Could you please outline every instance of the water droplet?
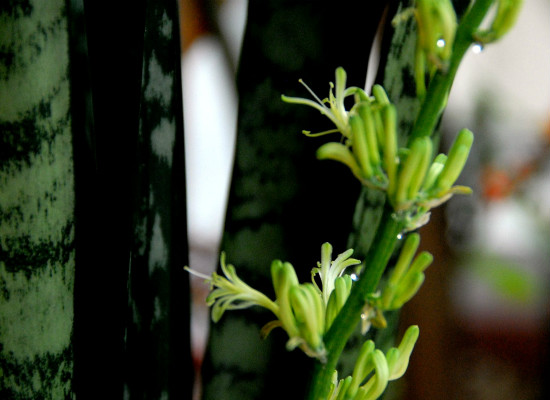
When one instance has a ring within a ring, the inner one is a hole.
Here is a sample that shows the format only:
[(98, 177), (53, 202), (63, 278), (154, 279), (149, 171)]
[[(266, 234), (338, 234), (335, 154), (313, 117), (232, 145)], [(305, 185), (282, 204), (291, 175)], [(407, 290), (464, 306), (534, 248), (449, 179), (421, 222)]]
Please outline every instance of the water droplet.
[(358, 276), (354, 273), (350, 274), (350, 276), (353, 281), (357, 281), (358, 280)]
[(446, 43), (444, 39), (438, 39), (436, 43), (437, 47), (441, 48), (445, 47)]
[(397, 236), (397, 239), (400, 240), (404, 237), (403, 236), (400, 232)]
[(367, 320), (368, 318), (366, 314), (364, 313), (361, 314), (361, 319), (363, 320)]
[(472, 47), (472, 52), (475, 54), (480, 54), (483, 50), (484, 49), (482, 44), (480, 43), (475, 43)]

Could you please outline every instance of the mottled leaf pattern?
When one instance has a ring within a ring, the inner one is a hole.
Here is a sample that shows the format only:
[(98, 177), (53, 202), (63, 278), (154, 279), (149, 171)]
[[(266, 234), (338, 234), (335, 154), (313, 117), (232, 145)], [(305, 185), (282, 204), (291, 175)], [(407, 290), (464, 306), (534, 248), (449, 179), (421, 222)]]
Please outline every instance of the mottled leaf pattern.
[(73, 352), (72, 347), (73, 323), (73, 298), (75, 267), (74, 234), (74, 198), (73, 156), (69, 92), (68, 24), (63, 0), (3, 2), (0, 8), (0, 399), (72, 399)]
[(190, 398), (193, 378), (190, 355), (188, 280), (182, 268), (187, 259), (180, 57), (177, 3), (166, 1), (129, 2), (110, 6), (80, 0), (1, 2), (0, 16), (0, 399), (134, 398), (139, 399)]
[(188, 276), (183, 270), (187, 257), (183, 131), (177, 3), (168, 1), (148, 1), (145, 8), (145, 23), (140, 108), (139, 134), (137, 143), (135, 209), (133, 216), (133, 239), (129, 280), (129, 316), (125, 334), (127, 378), (125, 382), (124, 397), (132, 399), (183, 399), (191, 396), (193, 374), (190, 357)]

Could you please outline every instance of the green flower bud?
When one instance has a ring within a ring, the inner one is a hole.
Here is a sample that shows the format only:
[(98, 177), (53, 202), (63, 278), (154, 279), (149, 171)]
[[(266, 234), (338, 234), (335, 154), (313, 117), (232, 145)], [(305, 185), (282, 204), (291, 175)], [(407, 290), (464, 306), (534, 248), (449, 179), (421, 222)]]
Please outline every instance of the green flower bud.
[(376, 167), (380, 164), (380, 160), (379, 147), (377, 142), (377, 138), (374, 118), (373, 113), (369, 104), (363, 103), (356, 109), (358, 114), (361, 118), (364, 125), (364, 129), (369, 157), (372, 166)]
[(372, 177), (374, 173), (370, 157), (364, 124), (360, 116), (356, 115), (352, 115), (349, 119), (349, 123), (351, 130), (352, 150), (361, 168), (362, 174), (363, 177), (368, 179)]
[[(408, 367), (409, 359), (419, 335), (419, 330), (418, 326), (414, 325), (408, 328), (405, 333), (398, 348), (391, 348), (386, 357), (389, 371), (389, 380), (394, 380), (402, 377)], [(390, 354), (391, 351), (394, 354)]]
[(407, 302), (416, 294), (423, 283), (425, 278), (424, 273), (412, 273), (408, 275), (408, 279), (402, 281), (396, 289), (395, 291), (393, 300), (390, 306), (390, 309), (399, 309)]
[[(386, 134), (382, 116), (382, 112), (383, 108), (377, 107), (372, 109), (373, 113), (375, 131), (380, 154), (384, 155), (384, 145), (386, 140), (385, 136)], [(387, 105), (382, 106), (387, 108)]]
[(384, 310), (394, 310), (400, 308), (416, 294), (424, 280), (424, 270), (433, 262), (433, 256), (427, 252), (422, 252), (413, 260), (414, 255), (418, 249), (420, 237), (417, 233), (410, 234), (404, 244), (397, 262), (394, 268), (391, 272), (386, 285), (383, 289), (380, 301), (380, 307)]
[(352, 375), (352, 381), (347, 391), (349, 398), (353, 398), (357, 392), (359, 387), (373, 369), (373, 366), (370, 362), (370, 355), (374, 352), (375, 348), (375, 343), (371, 340), (367, 340), (362, 346), (359, 352), (358, 358), (357, 358)]
[(355, 103), (357, 104), (363, 102), (370, 102), (371, 100), (370, 96), (366, 93), (363, 89), (357, 88), (355, 92)]
[(349, 275), (345, 275), (337, 278), (334, 283), (334, 289), (330, 295), (326, 308), (325, 324), (326, 328), (327, 332), (330, 328), (334, 320), (344, 305), (350, 293), (352, 285), (352, 280)]
[(377, 103), (382, 106), (389, 105), (390, 101), (388, 96), (385, 90), (381, 85), (377, 84), (375, 84), (372, 88), (372, 93)]
[(397, 262), (395, 266), (390, 275), (388, 282), (391, 285), (397, 285), (402, 278), (405, 274), (410, 265), (419, 246), (420, 240), (420, 235), (417, 233), (411, 233), (407, 238), (404, 243), (402, 248)]
[(400, 168), (395, 195), (392, 203), (396, 211), (404, 210), (409, 207), (414, 199), (408, 196), (410, 195), (412, 185), (418, 183), (412, 178), (416, 178), (417, 172), (423, 168), (427, 169), (427, 164), (425, 161), (428, 145), (425, 138), (419, 138), (414, 141), (410, 149), (410, 151), (402, 167)]
[(397, 159), (397, 119), (395, 105), (387, 105), (382, 111), (382, 117), (384, 125), (385, 134), (384, 149), (384, 166), (388, 179), (388, 195), (392, 197), (395, 192), (396, 186), (398, 162)]
[(432, 156), (432, 141), (427, 137), (422, 137), (414, 141), (411, 147), (411, 151), (417, 151), (420, 155), (420, 160), (412, 176), (408, 189), (407, 197), (412, 200), (416, 198), (418, 192), (425, 178)]
[[(436, 70), (446, 70), (447, 63), (450, 58), (457, 28), (457, 19), (451, 0), (417, 0), (414, 13), (417, 23), (417, 42), (415, 52), (415, 61), (414, 72), (417, 94), (420, 99), (424, 98), (426, 91), (425, 78), (428, 69), (431, 75)], [(428, 61), (429, 65), (425, 65)]]
[(292, 265), (287, 262), (284, 263), (279, 260), (274, 260), (271, 265), (271, 273), (273, 285), (276, 297), (276, 304), (278, 305), (279, 309), (276, 314), (281, 322), (281, 326), (287, 333), (290, 337), (298, 336), (298, 329), (296, 321), (290, 305), (289, 294), (291, 289), (299, 285), (298, 279), (295, 271)]
[(454, 42), (457, 26), (457, 18), (451, 0), (416, 0), (416, 16), (418, 28), (418, 38), (420, 45), (426, 53), (428, 60), (434, 63), (438, 62), (435, 57), (441, 60), (447, 60), (450, 58), (452, 46)]
[(349, 147), (341, 143), (334, 142), (330, 142), (325, 144), (318, 148), (316, 155), (319, 160), (323, 160), (328, 159), (341, 162), (349, 167), (355, 177), (362, 181), (364, 180), (364, 178), (362, 170), (354, 156), (350, 150)]
[(348, 390), (352, 380), (352, 376), (348, 376), (346, 379), (340, 380), (338, 384), (335, 388), (335, 390), (333, 394), (329, 395), (328, 399), (343, 400), (350, 398), (347, 396)]
[(493, 20), (489, 29), (478, 32), (475, 36), (476, 40), (484, 44), (496, 41), (506, 34), (515, 24), (519, 15), (519, 13), (523, 4), (523, 0), (497, 0), (497, 10)]
[(295, 315), (299, 330), (299, 335), (303, 340), (306, 347), (304, 351), (309, 354), (321, 358), (325, 356), (324, 344), (322, 339), (324, 332), (324, 307), (319, 293), (313, 284), (308, 283), (297, 286), (293, 286), (290, 290), (289, 295), (290, 302)]
[(447, 158), (446, 154), (439, 154), (434, 160), (427, 173), (422, 188), (423, 191), (429, 191), (433, 186), (437, 178), (441, 172), (446, 162)]
[(446, 191), (454, 184), (461, 172), (467, 160), (473, 141), (473, 133), (467, 129), (462, 129), (457, 136), (451, 147), (445, 164), (434, 185), (438, 192), (441, 193)]
[(375, 373), (361, 388), (362, 395), (361, 399), (368, 400), (376, 400), (383, 393), (387, 386), (389, 378), (389, 370), (386, 358), (383, 352), (377, 349), (370, 354), (371, 363), (373, 364)]
[[(336, 85), (335, 90), (336, 94), (335, 98), (332, 94), (332, 90), (330, 93), (330, 100), (331, 104), (334, 104), (337, 111), (336, 114), (338, 116), (346, 116), (347, 112), (344, 106), (345, 91), (346, 87), (347, 75), (345, 71), (342, 67), (337, 67), (335, 74), (336, 80), (335, 78)], [(343, 123), (347, 122), (343, 117), (342, 122)]]

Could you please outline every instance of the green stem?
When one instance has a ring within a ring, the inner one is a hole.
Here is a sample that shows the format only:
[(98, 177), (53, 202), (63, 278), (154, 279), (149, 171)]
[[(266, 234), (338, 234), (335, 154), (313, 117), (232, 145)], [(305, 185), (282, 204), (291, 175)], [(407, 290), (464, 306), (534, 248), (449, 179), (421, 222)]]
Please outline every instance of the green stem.
[(367, 300), (368, 295), (373, 293), (376, 289), (397, 242), (399, 233), (404, 229), (404, 223), (394, 217), (394, 211), (387, 204), (374, 240), (366, 256), (366, 266), (359, 280), (355, 283), (348, 299), (324, 338), (328, 355), (326, 363), (316, 362), (311, 389), (309, 395), (310, 400), (326, 399), (330, 389), (331, 379), (341, 353), (347, 341), (356, 328), (361, 319), (361, 312)]
[(446, 71), (439, 71), (435, 74), (430, 83), (428, 89), (409, 139), (409, 144), (416, 138), (431, 135), (434, 131), (441, 115), (445, 108), (451, 87), (460, 63), (471, 44), (475, 42), (474, 36), (487, 13), (494, 0), (476, 0), (471, 7), (462, 18), (458, 26), (449, 67)]

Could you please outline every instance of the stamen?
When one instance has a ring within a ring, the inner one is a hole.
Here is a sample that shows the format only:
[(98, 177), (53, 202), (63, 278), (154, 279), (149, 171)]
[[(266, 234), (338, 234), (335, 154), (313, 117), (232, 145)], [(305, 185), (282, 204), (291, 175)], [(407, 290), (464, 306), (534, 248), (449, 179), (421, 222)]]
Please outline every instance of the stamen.
[(185, 266), (184, 269), (185, 270), (191, 274), (200, 278), (210, 281), (212, 280), (212, 277), (208, 275), (201, 273), (192, 269), (187, 266)]
[(321, 101), (321, 100), (309, 87), (302, 79), (299, 79), (299, 83), (301, 83), (307, 90), (312, 96), (319, 104), (323, 105), (323, 101)]

